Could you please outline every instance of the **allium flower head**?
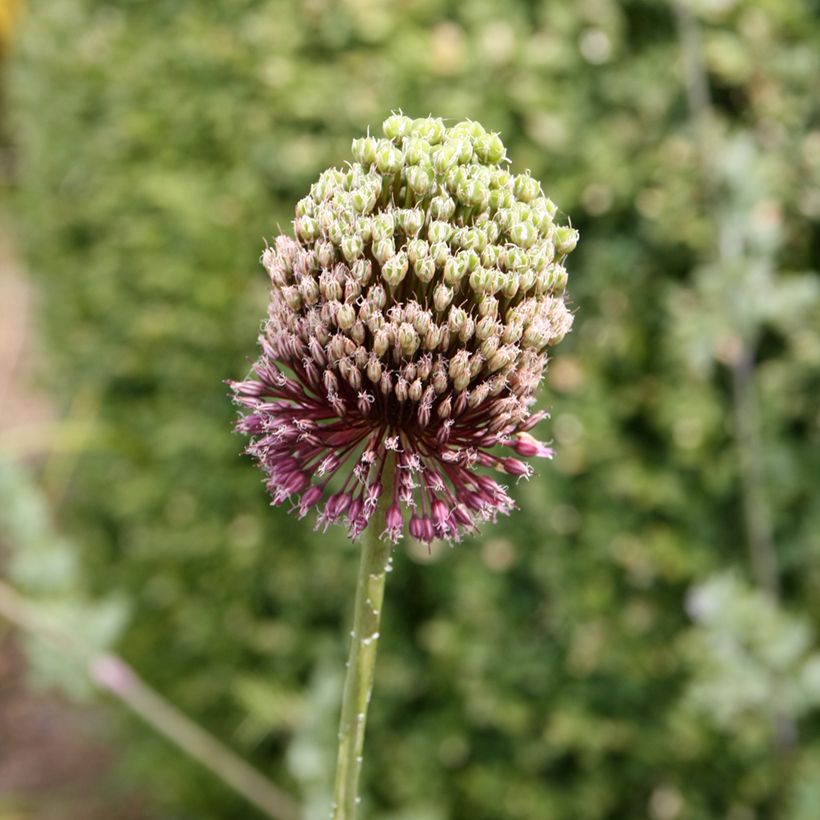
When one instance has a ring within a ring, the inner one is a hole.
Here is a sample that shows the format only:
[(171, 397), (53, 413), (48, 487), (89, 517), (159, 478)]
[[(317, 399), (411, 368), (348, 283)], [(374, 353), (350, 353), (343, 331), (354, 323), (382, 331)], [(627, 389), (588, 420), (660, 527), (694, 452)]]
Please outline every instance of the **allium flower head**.
[(563, 339), (573, 321), (564, 301), (567, 273), (562, 262), (578, 241), (577, 230), (556, 223), (556, 207), (529, 173), (511, 174), (501, 138), (469, 120), (447, 128), (441, 119), (392, 115), (383, 123), (384, 138), (369, 136), (352, 141), (353, 163), (324, 171), (295, 209), (294, 238), (281, 234), (261, 256), (271, 281), (269, 310), (251, 379), (231, 384), (238, 403), (246, 409), (237, 429), (250, 436), (249, 452), (267, 473), (267, 486), (275, 505), (290, 500), (301, 517), (317, 507), (319, 526), (343, 520), (353, 538), (365, 528), (383, 492), (392, 492), (385, 534), (396, 541), (407, 527), (412, 536), (428, 543), (435, 538), (458, 539), (463, 531), (514, 507), (506, 489), (491, 473), (529, 477), (532, 468), (514, 455), (551, 457), (551, 450), (528, 433), (543, 415), (530, 413), (547, 361), (547, 348)]

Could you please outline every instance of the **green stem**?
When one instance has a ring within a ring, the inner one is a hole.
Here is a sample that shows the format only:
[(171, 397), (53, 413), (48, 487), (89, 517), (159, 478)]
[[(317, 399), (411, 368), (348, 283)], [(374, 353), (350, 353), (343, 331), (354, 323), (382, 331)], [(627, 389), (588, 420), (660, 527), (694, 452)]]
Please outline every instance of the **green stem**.
[[(377, 509), (362, 537), (361, 555), (357, 581), (354, 615), (341, 713), (333, 811), (333, 820), (355, 820), (359, 801), (358, 788), (362, 759), (367, 712), (372, 690), (386, 575), (389, 570), (391, 545), (378, 537), (384, 531), (386, 513), (392, 499), (392, 480), (385, 483)], [(392, 476), (388, 463), (384, 471), (385, 476)]]

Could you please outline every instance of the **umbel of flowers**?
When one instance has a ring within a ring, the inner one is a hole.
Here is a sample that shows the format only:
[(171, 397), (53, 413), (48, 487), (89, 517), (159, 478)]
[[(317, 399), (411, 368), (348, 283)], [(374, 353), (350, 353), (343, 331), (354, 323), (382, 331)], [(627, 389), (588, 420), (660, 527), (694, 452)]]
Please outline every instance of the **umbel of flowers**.
[(289, 502), (301, 517), (316, 507), (320, 526), (344, 521), (352, 538), (364, 531), (383, 493), (390, 493), (383, 534), (396, 541), (406, 529), (418, 540), (458, 539), (463, 532), (512, 508), (513, 503), (499, 477), (530, 475), (531, 468), (516, 456), (551, 456), (551, 450), (529, 433), (542, 415), (530, 411), (546, 366), (548, 348), (563, 339), (573, 323), (564, 295), (568, 275), (563, 262), (578, 240), (577, 230), (557, 222), (557, 208), (529, 173), (512, 174), (501, 137), (468, 120), (448, 128), (441, 118), (415, 119), (396, 113), (383, 122), (383, 137), (368, 136), (352, 141), (353, 162), (324, 171), (296, 206), (292, 237), (280, 234), (261, 256), (271, 283), (268, 317), (260, 338), (261, 354), (249, 379), (231, 385), (244, 412), (237, 429), (251, 437), (248, 451), (267, 473), (267, 486), (274, 504)]

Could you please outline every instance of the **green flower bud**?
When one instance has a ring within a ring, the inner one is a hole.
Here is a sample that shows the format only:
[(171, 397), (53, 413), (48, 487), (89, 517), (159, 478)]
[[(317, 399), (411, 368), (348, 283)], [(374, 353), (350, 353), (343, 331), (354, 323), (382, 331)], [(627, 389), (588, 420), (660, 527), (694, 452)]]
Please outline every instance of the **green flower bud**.
[(358, 258), (362, 255), (364, 247), (364, 242), (358, 234), (350, 234), (343, 237), (340, 244), (342, 253), (347, 262), (351, 262)]
[(449, 220), (455, 212), (456, 204), (452, 198), (445, 194), (441, 194), (432, 198), (430, 202), (430, 213), (433, 218), (437, 220)]
[(295, 220), (294, 227), (297, 237), (301, 240), (306, 243), (312, 242), (316, 240), (319, 234), (319, 227), (317, 221), (312, 217), (305, 215)]
[(414, 165), (406, 169), (406, 180), (409, 187), (417, 197), (422, 197), (429, 193), (432, 189), (434, 181), (433, 175), (430, 170), (422, 166)]
[(361, 286), (365, 286), (369, 283), (372, 276), (372, 263), (367, 259), (358, 259), (352, 264), (351, 271), (354, 278)]
[(486, 208), (489, 198), (489, 189), (479, 181), (475, 180), (469, 180), (459, 184), (456, 190), (457, 197), (465, 206), (481, 209)]
[(485, 133), (476, 137), (474, 141), (474, 147), (476, 154), (481, 161), (486, 163), (495, 164), (504, 159), (506, 155), (506, 149), (500, 137), (494, 133)]
[(372, 235), (374, 241), (386, 239), (392, 239), (395, 232), (395, 219), (393, 211), (384, 211), (373, 217), (371, 221)]
[(470, 274), (469, 281), (470, 287), (475, 293), (479, 295), (493, 292), (494, 278), (493, 271), (478, 267)]
[(448, 319), (448, 326), (450, 331), (457, 334), (463, 327), (467, 320), (468, 316), (466, 312), (462, 307), (454, 306), (450, 308)]
[(352, 153), (355, 160), (364, 165), (372, 165), (375, 161), (376, 152), (378, 144), (376, 139), (370, 136), (362, 138), (354, 139), (352, 143)]
[(423, 138), (433, 145), (441, 142), (446, 132), (446, 126), (441, 118), (431, 118), (419, 118), (413, 121), (411, 130), (413, 134)]
[(505, 265), (506, 270), (518, 272), (527, 268), (529, 263), (528, 257), (525, 251), (517, 247), (511, 247), (507, 249)]
[(488, 244), (481, 252), (481, 262), (482, 266), (489, 268), (498, 266), (501, 249), (495, 245)]
[(479, 228), (471, 228), (466, 230), (461, 238), (461, 246), (465, 249), (474, 250), (480, 254), (487, 245), (488, 241), (486, 232)]
[(442, 312), (449, 306), (452, 301), (454, 292), (452, 288), (442, 283), (441, 283), (434, 289), (433, 300), (434, 306), (437, 311)]
[(447, 258), (444, 266), (443, 279), (446, 284), (455, 285), (459, 283), (466, 273), (466, 267), (464, 259), (457, 256)]
[(488, 295), (483, 295), (479, 300), (477, 305), (480, 316), (490, 316), (493, 318), (497, 318), (499, 302), (494, 296)]
[(429, 241), (433, 243), (440, 242), (444, 242), (448, 241), (454, 230), (453, 226), (449, 222), (437, 220), (433, 220), (429, 225), (427, 234)]
[(531, 222), (523, 221), (512, 226), (508, 232), (512, 241), (521, 248), (527, 249), (533, 245), (538, 236), (538, 232), (535, 226)]
[(513, 212), (509, 209), (498, 209), (494, 216), (494, 220), (502, 232), (508, 232), (509, 230), (515, 222), (515, 218)]
[(300, 310), (302, 303), (302, 299), (299, 291), (296, 286), (291, 285), (283, 287), (281, 291), (286, 303), (291, 310), (295, 312)]
[(321, 241), (316, 243), (315, 248), (318, 262), (322, 268), (330, 268), (336, 261), (336, 251), (332, 242), (326, 241)]
[(496, 329), (496, 321), (494, 317), (489, 315), (485, 315), (476, 323), (475, 334), (476, 338), (480, 341), (484, 341), (495, 333)]
[(413, 166), (429, 163), (429, 156), (431, 151), (431, 147), (428, 141), (417, 136), (406, 137), (403, 143), (403, 147), (405, 162), (406, 166)]
[(343, 235), (345, 235), (344, 229), (341, 221), (337, 219), (334, 219), (329, 222), (327, 230), (327, 236), (335, 245), (339, 246), (341, 243)]
[(399, 209), (397, 212), (397, 222), (402, 231), (409, 237), (417, 235), (424, 223), (425, 215), (423, 210), (417, 208), (413, 209)]
[(398, 334), (398, 345), (403, 355), (409, 358), (414, 354), (420, 345), (421, 341), (419, 335), (413, 326), (407, 322), (403, 322), (399, 327)]
[(504, 275), (504, 279), (500, 291), (506, 299), (513, 299), (516, 295), (520, 286), (520, 275), (517, 273), (509, 273)]
[(486, 135), (486, 131), (480, 123), (470, 120), (464, 120), (459, 122), (450, 129), (450, 134), (455, 135), (476, 138)]
[(515, 199), (512, 191), (507, 188), (497, 188), (490, 191), (488, 202), (489, 206), (493, 211), (506, 210), (511, 208), (515, 204)]
[(396, 254), (384, 262), (382, 266), (382, 278), (392, 287), (396, 287), (405, 277), (407, 273), (409, 264), (406, 253), (402, 251)]
[(529, 202), (540, 196), (540, 183), (528, 174), (519, 174), (514, 178), (513, 190), (516, 197), (519, 201), (525, 202)]
[(430, 254), (432, 259), (437, 267), (442, 268), (444, 267), (447, 261), (451, 256), (451, 250), (448, 244), (444, 242), (435, 242), (430, 247)]
[(576, 246), (579, 238), (579, 232), (570, 226), (561, 226), (556, 228), (553, 240), (555, 245), (555, 249), (558, 254), (563, 255), (569, 254)]
[(375, 240), (373, 244), (373, 255), (378, 262), (383, 265), (389, 259), (395, 255), (395, 243), (391, 235), (391, 238)]
[(374, 189), (372, 185), (366, 185), (351, 191), (349, 200), (351, 205), (356, 212), (362, 214), (369, 214), (374, 208), (378, 198), (378, 191)]
[(459, 251), (456, 257), (462, 260), (462, 263), (466, 272), (470, 272), (476, 269), (479, 265), (480, 259), (475, 250), (469, 249), (467, 250)]
[(468, 139), (462, 139), (457, 141), (458, 147), (458, 162), (460, 165), (464, 165), (470, 162), (473, 158), (474, 154), (472, 142)]
[(404, 157), (401, 151), (391, 143), (387, 141), (380, 141), (376, 154), (375, 163), (381, 174), (394, 174), (401, 170), (403, 166)]
[(406, 249), (409, 261), (414, 266), (418, 259), (426, 257), (429, 255), (429, 246), (428, 242), (422, 239), (416, 238), (409, 241)]
[(416, 260), (413, 266), (416, 277), (423, 283), (428, 283), (435, 277), (436, 271), (436, 263), (431, 257), (424, 257)]
[(359, 217), (355, 223), (355, 231), (362, 239), (365, 243), (369, 243), (372, 238), (372, 225), (370, 220), (366, 217)]
[(312, 197), (308, 196), (303, 198), (298, 201), (295, 210), (296, 217), (309, 216), (313, 216), (315, 207), (315, 203)]
[(354, 307), (347, 303), (342, 303), (337, 308), (335, 317), (338, 327), (344, 331), (348, 330), (353, 327), (356, 320), (356, 312)]
[(384, 135), (390, 140), (398, 140), (410, 134), (413, 123), (411, 118), (401, 114), (394, 113), (383, 122), (382, 127)]
[(459, 156), (459, 146), (452, 141), (447, 141), (434, 150), (431, 157), (432, 164), (437, 173), (441, 175), (445, 174), (457, 165)]

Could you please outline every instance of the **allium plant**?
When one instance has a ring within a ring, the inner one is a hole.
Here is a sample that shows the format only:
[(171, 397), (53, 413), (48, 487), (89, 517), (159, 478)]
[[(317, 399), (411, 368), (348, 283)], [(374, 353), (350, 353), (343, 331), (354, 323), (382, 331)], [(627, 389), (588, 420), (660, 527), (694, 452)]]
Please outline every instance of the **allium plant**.
[(349, 664), (342, 711), (334, 818), (354, 818), (367, 703), (371, 692), (379, 616), (391, 545), (406, 533), (427, 544), (436, 539), (454, 540), (515, 507), (505, 487), (493, 474), (528, 478), (533, 469), (520, 457), (552, 457), (552, 450), (529, 433), (544, 414), (531, 411), (548, 360), (547, 349), (564, 338), (573, 321), (563, 297), (568, 277), (563, 262), (578, 240), (577, 230), (556, 222), (557, 208), (529, 173), (512, 174), (501, 137), (470, 120), (447, 127), (441, 118), (414, 119), (396, 113), (383, 122), (383, 138), (368, 136), (352, 141), (353, 163), (324, 171), (295, 209), (294, 237), (280, 234), (261, 256), (271, 281), (269, 313), (260, 340), (261, 354), (249, 379), (231, 384), (237, 401), (245, 411), (236, 428), (251, 437), (247, 451), (264, 469), (273, 505), (288, 502), (301, 518), (317, 509), (317, 528), (344, 522), (352, 539), (364, 534)]

